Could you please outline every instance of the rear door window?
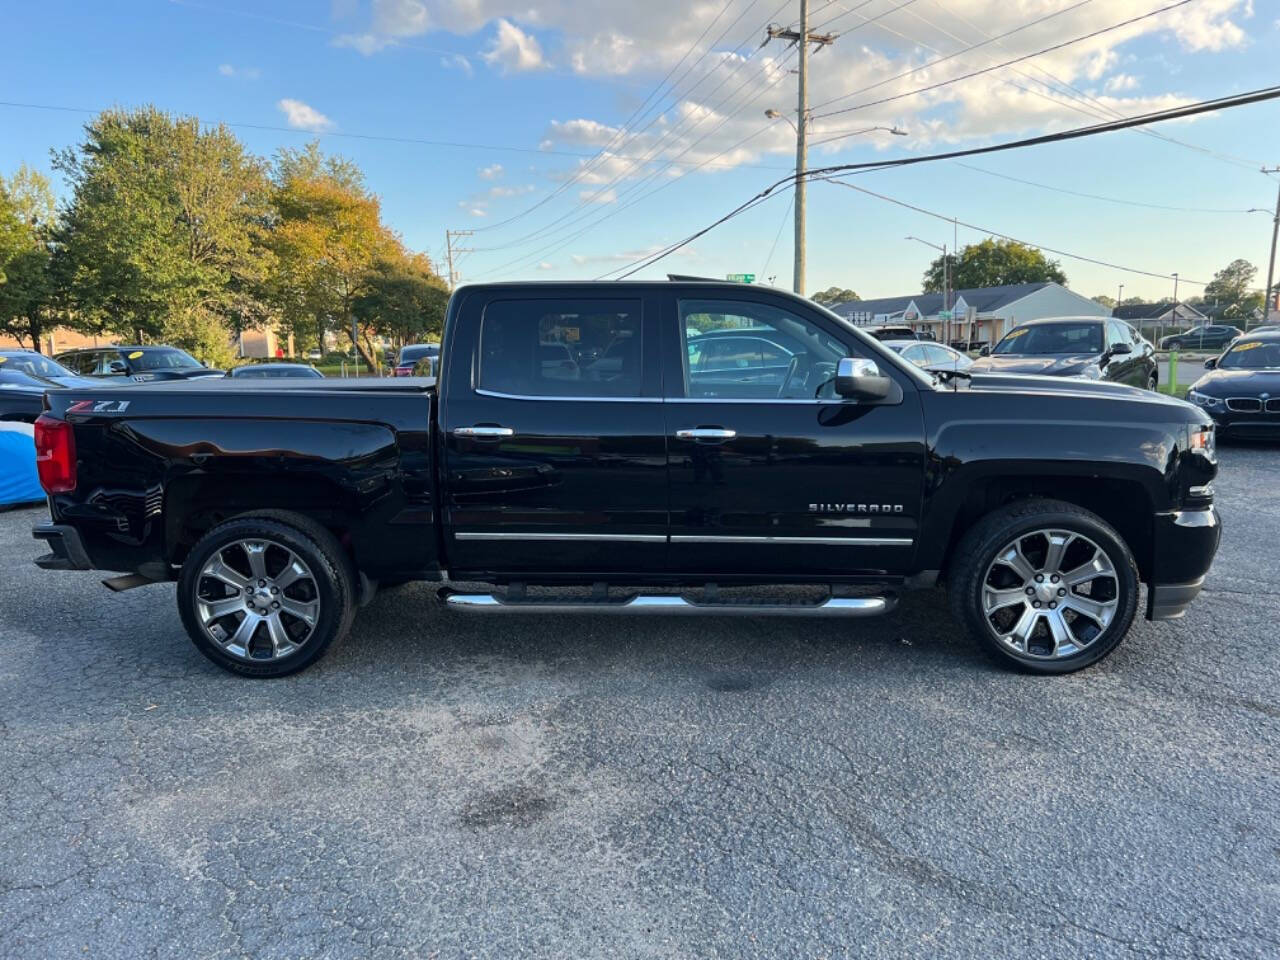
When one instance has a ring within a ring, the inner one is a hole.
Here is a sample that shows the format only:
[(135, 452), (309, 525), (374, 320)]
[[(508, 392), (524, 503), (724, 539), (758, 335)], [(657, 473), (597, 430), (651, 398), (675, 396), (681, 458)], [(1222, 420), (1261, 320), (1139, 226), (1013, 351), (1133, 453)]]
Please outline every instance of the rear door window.
[(640, 300), (564, 300), (507, 300), (490, 302), (482, 316), (476, 384), (479, 390), (511, 396), (605, 398), (642, 396), (642, 313)]

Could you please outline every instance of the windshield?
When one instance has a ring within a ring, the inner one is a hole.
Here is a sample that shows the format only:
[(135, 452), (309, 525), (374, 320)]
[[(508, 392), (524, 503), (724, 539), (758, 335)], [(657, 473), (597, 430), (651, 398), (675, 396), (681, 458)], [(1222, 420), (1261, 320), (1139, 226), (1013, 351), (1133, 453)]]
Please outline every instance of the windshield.
[(1223, 355), (1218, 364), (1220, 369), (1266, 370), (1280, 370), (1280, 340), (1246, 340), (1234, 344), (1228, 352)]
[(130, 351), (126, 355), (133, 370), (140, 370), (187, 369), (201, 367), (200, 363), (188, 354), (175, 348), (158, 350)]
[(439, 347), (434, 345), (419, 345), (417, 346), (407, 346), (401, 349), (399, 357), (399, 361), (401, 365), (412, 363), (424, 357), (431, 356), (437, 356), (439, 352)]
[(997, 355), (1025, 355), (1030, 356), (1088, 354), (1099, 354), (1103, 352), (1103, 325), (1096, 322), (1054, 323), (1025, 326), (1014, 329), (999, 342), (992, 352)]
[(233, 375), (238, 378), (254, 377), (261, 378), (314, 378), (324, 376), (313, 368), (301, 366), (289, 366), (265, 364), (260, 366), (238, 368)]
[(76, 375), (59, 364), (39, 354), (31, 353), (0, 355), (0, 370), (15, 371), (30, 375), (47, 378), (60, 377), (72, 377)]

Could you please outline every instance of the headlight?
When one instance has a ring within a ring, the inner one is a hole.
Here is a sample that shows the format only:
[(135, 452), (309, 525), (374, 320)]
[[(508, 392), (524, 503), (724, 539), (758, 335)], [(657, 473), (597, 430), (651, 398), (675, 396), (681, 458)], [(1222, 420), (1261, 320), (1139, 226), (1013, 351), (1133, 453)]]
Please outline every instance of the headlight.
[(1196, 404), (1207, 410), (1221, 410), (1225, 409), (1225, 402), (1222, 398), (1214, 397), (1204, 394), (1194, 390), (1189, 390), (1187, 394), (1187, 399), (1191, 402)]
[(1215, 428), (1211, 425), (1193, 425), (1189, 428), (1188, 447), (1190, 451), (1203, 457), (1212, 463), (1216, 463), (1216, 451)]

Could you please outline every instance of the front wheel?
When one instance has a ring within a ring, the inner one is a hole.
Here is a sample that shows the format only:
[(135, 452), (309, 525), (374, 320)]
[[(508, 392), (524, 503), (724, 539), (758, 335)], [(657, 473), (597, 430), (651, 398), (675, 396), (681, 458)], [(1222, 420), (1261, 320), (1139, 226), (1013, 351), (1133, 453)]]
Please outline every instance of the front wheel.
[(177, 586), (178, 608), (187, 631), (199, 651), (222, 668), (239, 675), (263, 678), (280, 677), (299, 671), (319, 659), (333, 641), (345, 633), (351, 622), (354, 591), (349, 569), (338, 542), (329, 531), (303, 516), (274, 515), (237, 517), (212, 529), (195, 544), (183, 565)]
[(984, 649), (1005, 664), (1042, 674), (1068, 674), (1102, 660), (1117, 647), (1131, 626), (1137, 607), (1138, 579), (1133, 555), (1115, 530), (1094, 513), (1065, 502), (1037, 499), (1015, 503), (989, 514), (966, 533), (952, 565), (951, 596), (953, 611)]
[(1153, 392), (1158, 391), (1158, 375), (1153, 372), (1148, 379), (1147, 388)]

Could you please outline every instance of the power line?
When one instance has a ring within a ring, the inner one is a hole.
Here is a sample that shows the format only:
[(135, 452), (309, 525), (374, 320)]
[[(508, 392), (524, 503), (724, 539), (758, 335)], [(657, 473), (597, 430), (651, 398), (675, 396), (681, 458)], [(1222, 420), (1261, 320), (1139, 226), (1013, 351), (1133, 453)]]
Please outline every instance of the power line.
[[(634, 161), (615, 173), (610, 179), (559, 216), (528, 234), (502, 244), (483, 248), (489, 251), (508, 249), (528, 242), (544, 234), (557, 232), (557, 225), (569, 221), (568, 225), (590, 216), (594, 205), (622, 180), (658, 155), (668, 139), (693, 130), (737, 95), (750, 80), (750, 76), (710, 109), (702, 113), (689, 125), (688, 119), (667, 128), (649, 148), (643, 157), (627, 159)], [(668, 161), (633, 185), (625, 189), (623, 195), (634, 191), (664, 170), (668, 169), (682, 156), (716, 130), (727, 120), (727, 116), (717, 126), (687, 147), (673, 160)], [(730, 70), (708, 94), (714, 94), (756, 55), (758, 48), (748, 56), (736, 62)], [(675, 101), (688, 96), (712, 75), (706, 74), (678, 96)], [(660, 112), (643, 127), (632, 132), (632, 138), (639, 137), (662, 117)], [(721, 35), (721, 39), (742, 17), (745, 11)], [(740, 42), (734, 52), (742, 47)], [(694, 169), (702, 169), (700, 163)]]
[[(811, 178), (828, 178), (835, 174), (857, 171), (886, 169), (1010, 150), (1083, 138), (1151, 123), (1191, 116), (1210, 111), (1229, 109), (1280, 97), (1280, 86), (1273, 86), (1244, 93), (1080, 128), (982, 147), (885, 161), (835, 165), (811, 170), (807, 175)], [(625, 278), (666, 257), (767, 198), (780, 186), (797, 178), (794, 173), (777, 181), (711, 224), (655, 254), (611, 271), (603, 276), (620, 273), (619, 279)]]
[(783, 217), (760, 274), (762, 278), (768, 275), (768, 271), (775, 252), (790, 215), (792, 207), (795, 201), (795, 195), (793, 193), (785, 211)]
[[(519, 147), (507, 145), (438, 140), (423, 138), (336, 131), (313, 131), (282, 126), (245, 122), (210, 120), (200, 120), (205, 125), (221, 125), (231, 128), (284, 133), (314, 138), (341, 138), (365, 141), (460, 149), (466, 149), (583, 158), (592, 158), (595, 154), (577, 151)], [(0, 107), (93, 115), (103, 113), (102, 109), (81, 108), (58, 105), (0, 100)], [(733, 167), (752, 166), (759, 169), (783, 170), (789, 168), (779, 165), (768, 165), (731, 163), (725, 165)], [(617, 155), (621, 159), (642, 159), (629, 156)], [(688, 167), (691, 163), (678, 164)]]
[[(520, 219), (528, 215), (562, 193), (588, 173), (606, 154), (611, 146), (622, 138), (629, 127), (643, 116), (649, 103), (667, 84), (670, 79), (736, 0), (728, 0), (725, 4), (662, 79), (599, 150), (569, 178), (553, 191), (523, 211), (502, 221), (477, 228), (482, 231), (495, 229)], [(751, 4), (739, 16), (712, 44), (718, 43), (748, 10), (758, 1), (752, 0)], [(687, 69), (672, 86), (672, 90), (689, 73)]]
[(1123, 205), (1178, 212), (1217, 214), (1243, 214), (1251, 211), (1241, 208), (1205, 208), (1158, 204), (1088, 193), (1029, 180), (1005, 174), (960, 162), (956, 162), (957, 166), (993, 177), (1068, 195)]
[[(615, 200), (615, 205), (595, 220), (564, 239), (541, 248), (534, 253), (519, 256), (482, 274), (484, 276), (500, 272), (514, 265), (537, 259), (561, 249), (573, 240), (639, 202), (652, 196), (721, 157), (732, 152), (750, 140), (769, 129), (770, 125), (766, 124), (683, 173), (625, 204), (617, 205), (618, 201), (640, 189), (659, 176), (677, 160), (713, 135), (733, 117), (733, 112), (724, 115), (716, 126), (688, 145), (672, 160), (668, 160), (647, 175), (626, 188)], [(779, 83), (785, 75), (780, 72), (774, 81), (748, 99), (737, 109), (750, 105)], [(592, 216), (589, 208), (564, 226), (568, 227)], [(751, 81), (749, 77), (720, 103), (727, 102)], [(558, 219), (563, 220), (576, 212), (572, 211)], [(511, 246), (524, 240), (505, 245)], [(614, 178), (614, 184), (621, 178)]]
[[(1127, 266), (1054, 248), (1043, 244), (1022, 240), (989, 228), (977, 225), (932, 211), (918, 206), (847, 182), (838, 178), (822, 177), (827, 182), (846, 187), (913, 211), (950, 223), (955, 223), (980, 232), (1006, 240), (1037, 248), (1044, 251), (1069, 258), (1130, 273), (1161, 279), (1174, 279), (1174, 274), (1165, 274)], [(1180, 282), (1204, 286), (1207, 282), (1188, 279), (1179, 275)]]
[[(1004, 39), (1017, 33), (1073, 11), (1094, 1), (1092, 0), (1078, 0), (1074, 4), (1037, 18), (989, 39), (973, 44), (962, 50), (946, 55), (870, 85), (841, 95), (815, 105), (816, 109), (853, 97), (930, 68), (998, 40)], [(1180, 0), (1181, 4), (1192, 0)]]
[[(1022, 62), (1094, 38), (1186, 5), (1194, 0), (1177, 0), (1172, 4), (1091, 32), (1000, 63), (902, 93), (820, 114), (818, 118), (829, 117), (884, 104), (916, 95), (989, 73), (1007, 66)], [(857, 94), (846, 94), (827, 103), (845, 99)]]
[[(1098, 98), (1083, 91), (1033, 62), (1029, 67), (1066, 89), (1060, 91), (1047, 82), (1015, 67), (1013, 72), (1035, 84), (1045, 87), (1048, 92), (1029, 87), (1007, 78), (1001, 78), (1002, 83), (1052, 103), (1095, 118), (1106, 117), (1119, 118), (1123, 116), (1122, 112), (1101, 102)], [(1229, 164), (1252, 170), (1258, 167), (1257, 163), (1190, 143), (1153, 130), (1135, 128), (1133, 132), (1192, 150)], [(954, 56), (971, 51), (974, 47), (972, 43), (926, 18), (916, 10), (908, 10), (907, 15), (963, 44), (964, 48), (949, 55)], [(876, 22), (876, 28), (940, 55), (942, 51), (884, 23)], [(994, 37), (956, 12), (949, 9), (945, 11), (998, 47), (1006, 47), (1000, 37)], [(822, 144), (842, 139), (845, 134), (824, 138)], [(905, 9), (914, 0), (909, 0), (889, 12)], [(1087, 102), (1097, 109), (1089, 110), (1075, 100)], [(1059, 94), (1067, 97), (1068, 101), (1061, 100), (1050, 94)], [(864, 25), (873, 22), (864, 18)]]
[[(1037, 73), (1048, 78), (1064, 89), (1059, 90), (1045, 80), (1036, 78), (1018, 68), (1013, 71), (1032, 82), (1042, 85), (1050, 92), (1088, 103), (1105, 115), (1117, 118), (1123, 116), (1121, 111), (1104, 103), (1097, 97), (1079, 88), (1038, 64), (1032, 63), (1028, 66)], [(1253, 170), (1258, 167), (1258, 163), (1175, 138), (1167, 134), (1143, 128), (1135, 128), (1133, 132), (1201, 153), (1223, 162)], [(984, 29), (954, 10), (941, 6), (938, 0), (932, 0), (934, 6), (965, 25), (983, 37), (993, 39)], [(961, 37), (926, 19), (917, 11), (913, 10), (908, 14), (962, 43), (968, 42)], [(1043, 92), (1024, 87), (1006, 79), (1009, 84), (1055, 103), (1061, 102)], [(1087, 112), (1075, 104), (1062, 104), (1080, 112)], [(1003, 42), (996, 39), (996, 46), (1008, 49)]]

